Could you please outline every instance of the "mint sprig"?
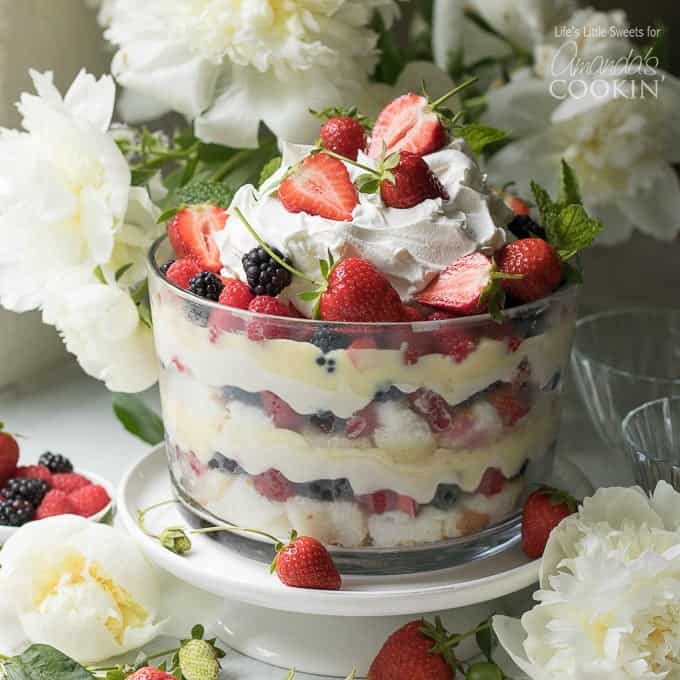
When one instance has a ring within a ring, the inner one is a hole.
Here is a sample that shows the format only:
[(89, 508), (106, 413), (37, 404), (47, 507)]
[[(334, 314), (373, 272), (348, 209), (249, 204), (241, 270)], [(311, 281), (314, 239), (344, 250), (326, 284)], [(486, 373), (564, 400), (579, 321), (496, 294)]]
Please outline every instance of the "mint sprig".
[(536, 182), (531, 182), (531, 188), (548, 240), (562, 260), (566, 262), (593, 243), (598, 233), (604, 228), (598, 219), (590, 217), (582, 204), (582, 200), (578, 182), (572, 168), (563, 159), (562, 164), (561, 186), (559, 198), (555, 201), (546, 190)]
[(451, 129), (453, 135), (463, 138), (474, 153), (477, 155), (481, 154), (487, 147), (505, 140), (509, 137), (509, 133), (505, 131), (492, 127), (478, 124), (467, 124)]

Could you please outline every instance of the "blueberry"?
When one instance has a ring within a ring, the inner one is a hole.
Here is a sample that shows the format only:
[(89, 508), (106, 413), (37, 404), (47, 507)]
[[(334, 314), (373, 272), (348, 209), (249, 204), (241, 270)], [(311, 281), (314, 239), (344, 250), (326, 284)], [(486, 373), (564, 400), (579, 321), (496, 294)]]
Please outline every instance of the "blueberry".
[(311, 423), (327, 434), (331, 432), (336, 428), (336, 419), (333, 413), (329, 411), (324, 411), (313, 415), (310, 418)]
[(354, 493), (351, 484), (347, 478), (341, 478), (334, 480), (333, 485), (334, 498), (337, 500), (350, 500), (354, 498)]
[(255, 405), (260, 405), (261, 402), (259, 393), (254, 393), (248, 392), (237, 387), (227, 386), (222, 389), (222, 393), (226, 401), (239, 401), (246, 404)]
[(336, 480), (322, 479), (297, 485), (297, 491), (298, 495), (305, 496), (317, 501), (330, 502), (338, 500), (351, 500), (354, 495), (351, 485), (346, 478), (341, 478)]
[(350, 338), (325, 326), (321, 326), (313, 335), (310, 342), (320, 348), (323, 353), (325, 354), (334, 350), (343, 349), (347, 348), (351, 342)]
[(440, 484), (437, 489), (435, 496), (432, 501), (432, 505), (438, 509), (443, 510), (448, 510), (454, 506), (462, 493), (462, 491), (460, 487), (454, 484)]
[(190, 322), (196, 325), (204, 328), (208, 326), (209, 317), (210, 317), (211, 310), (203, 305), (190, 302), (186, 302), (186, 315)]
[(374, 395), (374, 401), (378, 402), (382, 402), (395, 401), (399, 400), (403, 397), (403, 393), (395, 386), (390, 387), (379, 391)]
[(210, 469), (222, 471), (232, 474), (238, 474), (244, 471), (235, 460), (227, 458), (223, 454), (216, 452), (211, 460), (209, 461), (208, 466)]

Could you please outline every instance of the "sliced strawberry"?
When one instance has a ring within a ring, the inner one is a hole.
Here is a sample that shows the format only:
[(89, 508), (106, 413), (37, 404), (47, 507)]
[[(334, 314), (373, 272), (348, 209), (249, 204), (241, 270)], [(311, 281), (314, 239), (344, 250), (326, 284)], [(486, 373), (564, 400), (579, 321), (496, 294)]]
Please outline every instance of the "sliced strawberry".
[(487, 394), (487, 400), (494, 407), (506, 428), (511, 428), (522, 418), (527, 415), (530, 409), (529, 401), (525, 393), (516, 389), (512, 384), (506, 383), (502, 383), (497, 386), (490, 389)]
[(443, 328), (436, 333), (436, 343), (438, 351), (443, 354), (450, 357), (457, 363), (461, 363), (478, 348), (479, 339), (471, 334), (465, 329), (452, 326), (451, 327)]
[(353, 365), (360, 370), (367, 367), (367, 358), (364, 350), (373, 350), (377, 349), (377, 345), (376, 341), (373, 337), (367, 336), (365, 337), (361, 337), (353, 341), (347, 349), (348, 356)]
[(377, 418), (371, 403), (363, 409), (353, 414), (345, 423), (345, 434), (350, 439), (355, 439), (364, 436), (370, 436), (375, 430), (377, 423)]
[(405, 513), (412, 517), (416, 516), (418, 507), (416, 502), (413, 498), (399, 494), (391, 490), (381, 490), (370, 494), (362, 495), (357, 497), (357, 502), (367, 513), (380, 515), (392, 511), (397, 511)]
[(501, 471), (497, 468), (487, 468), (477, 489), (476, 493), (479, 493), (487, 497), (491, 497), (501, 492), (505, 484), (505, 478)]
[(386, 145), (388, 154), (395, 151), (407, 151), (421, 156), (436, 151), (447, 143), (447, 133), (437, 114), (431, 110), (430, 104), (426, 97), (412, 93), (409, 93), (399, 97), (385, 107), (379, 115), (373, 129), (368, 154), (373, 158), (380, 158)]
[(293, 213), (304, 212), (337, 221), (351, 221), (353, 209), (358, 205), (357, 192), (346, 167), (342, 162), (323, 153), (308, 156), (280, 185), (278, 195), (284, 206), (288, 211)]
[(457, 448), (461, 447), (474, 448), (471, 444), (474, 443), (477, 421), (473, 410), (470, 405), (460, 405), (450, 410), (451, 422), (449, 427), (438, 436), (438, 444), (444, 448)]
[(505, 322), (503, 323), (494, 323), (485, 328), (483, 332), (483, 335), (492, 339), (505, 342), (508, 349), (512, 354), (517, 351), (521, 345), (522, 339), (515, 331), (512, 322)]
[(254, 477), (254, 485), (257, 492), (262, 496), (272, 501), (284, 502), (294, 495), (295, 493), (293, 484), (286, 479), (280, 471), (274, 469), (270, 469)]
[(412, 409), (417, 413), (424, 417), (431, 429), (435, 432), (443, 432), (449, 429), (452, 423), (452, 418), (449, 405), (441, 396), (427, 389), (422, 388), (408, 396)]
[(484, 293), (492, 282), (493, 264), (489, 257), (481, 253), (474, 253), (459, 259), (450, 265), (422, 292), (416, 296), (417, 301), (423, 304), (441, 308), (459, 315), (471, 315), (483, 313), (487, 310), (487, 303), (482, 298)]
[(213, 234), (225, 228), (228, 216), (225, 210), (217, 206), (205, 204), (187, 206), (175, 214), (168, 226), (168, 236), (178, 258), (186, 258), (192, 260), (198, 264), (201, 271), (219, 272), (222, 265), (219, 251), (212, 237)]
[(297, 430), (304, 424), (305, 418), (295, 411), (282, 399), (273, 393), (268, 391), (260, 393), (261, 402), (265, 411), (272, 419), (277, 428)]
[(423, 315), (420, 309), (414, 306), (405, 304), (402, 306), (403, 318), (404, 322), (419, 322), (423, 320)]

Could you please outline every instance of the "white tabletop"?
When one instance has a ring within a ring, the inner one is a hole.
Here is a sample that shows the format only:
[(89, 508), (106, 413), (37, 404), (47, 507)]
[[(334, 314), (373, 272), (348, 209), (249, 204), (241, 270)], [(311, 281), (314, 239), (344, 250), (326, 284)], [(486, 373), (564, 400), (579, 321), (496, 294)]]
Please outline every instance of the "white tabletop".
[[(30, 463), (46, 450), (62, 453), (70, 458), (76, 467), (90, 470), (117, 484), (127, 467), (150, 447), (127, 433), (113, 416), (110, 395), (100, 383), (83, 375), (75, 363), (67, 362), (54, 367), (38, 378), (0, 392), (0, 417), (9, 431), (21, 433), (25, 438), (21, 440), (22, 458)], [(573, 390), (568, 389), (559, 454), (568, 456), (584, 470), (595, 486), (630, 484), (632, 479), (624, 455), (607, 452), (601, 444)], [(280, 680), (286, 673), (233, 653), (225, 659), (223, 677), (229, 680)], [(158, 398), (155, 390), (143, 395), (153, 407), (158, 409)], [(300, 680), (308, 679), (312, 676), (297, 675)]]

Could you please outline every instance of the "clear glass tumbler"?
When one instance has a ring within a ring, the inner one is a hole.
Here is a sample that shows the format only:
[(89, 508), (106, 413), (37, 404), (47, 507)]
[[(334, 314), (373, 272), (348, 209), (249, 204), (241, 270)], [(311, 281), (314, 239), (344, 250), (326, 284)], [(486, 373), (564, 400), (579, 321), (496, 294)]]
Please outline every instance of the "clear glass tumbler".
[[(151, 251), (150, 287), (155, 338), (161, 365), (160, 385), (171, 479), (182, 502), (206, 523), (225, 522), (285, 537), (291, 529), (314, 536), (331, 547), (341, 568), (385, 573), (429, 569), (489, 554), (518, 539), (519, 510), (528, 484), (549, 478), (560, 417), (560, 394), (575, 325), (577, 288), (570, 287), (536, 303), (509, 310), (504, 324), (497, 324), (488, 315), (417, 323), (369, 324), (334, 323), (264, 316), (202, 300), (168, 283), (157, 267), (172, 255), (166, 240), (160, 240)], [(257, 539), (242, 539), (241, 548), (258, 554)]]

